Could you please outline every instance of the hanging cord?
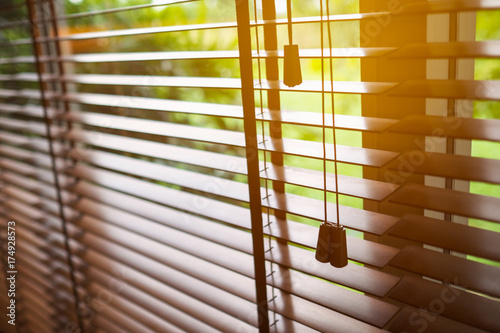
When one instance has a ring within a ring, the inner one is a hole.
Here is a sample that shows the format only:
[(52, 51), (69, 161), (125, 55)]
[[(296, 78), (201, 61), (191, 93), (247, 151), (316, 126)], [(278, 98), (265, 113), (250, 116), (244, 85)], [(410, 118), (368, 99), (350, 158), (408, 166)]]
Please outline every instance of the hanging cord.
[(320, 30), (321, 64), (321, 79), (322, 91), (321, 95), (322, 99), (322, 139), (323, 161), (323, 184), (324, 220), (320, 227), (317, 244), (315, 258), (319, 261), (324, 263), (329, 262), (331, 254), (331, 227), (332, 225), (328, 220), (327, 191), (327, 166), (326, 159), (327, 161), (326, 144), (326, 126), (325, 121), (326, 115), (325, 108), (326, 110), (325, 99), (325, 85), (324, 62), (324, 34), (323, 5), (323, 0), (320, 0), (320, 14), (321, 18), (320, 25)]
[[(259, 34), (257, 20), (258, 20), (257, 7), (257, 2), (258, 1), (254, 0), (254, 17), (255, 23), (256, 41), (256, 45), (258, 65), (258, 74), (259, 86), (262, 87), (261, 62), (260, 53), (259, 38)], [(266, 139), (265, 138), (265, 134), (263, 102), (263, 90), (259, 88), (260, 107), (261, 125), (262, 142), (265, 146)], [(266, 205), (266, 210), (267, 224), (263, 227), (267, 227), (269, 232), (268, 241), (268, 250), (265, 252), (272, 252), (272, 246), (270, 234), (271, 234), (271, 224), (273, 223), (270, 219), (270, 212), (269, 205)], [(274, 302), (276, 298), (275, 292), (274, 283), (271, 289), (271, 298), (268, 302)], [(266, 199), (270, 196), (268, 184), (268, 180), (265, 178), (265, 193), (266, 195), (264, 199)], [(264, 169), (260, 172), (267, 172), (268, 167), (267, 164), (267, 155), (264, 150)], [(271, 273), (267, 276), (271, 276), (274, 282), (274, 265), (272, 261), (270, 261), (270, 267)], [(277, 323), (276, 312), (273, 310), (273, 323), (270, 324), (271, 327)]]
[(327, 165), (326, 161), (327, 157), (326, 152), (326, 127), (325, 120), (326, 116), (325, 109), (325, 96), (324, 63), (324, 35), (323, 28), (324, 24), (323, 17), (323, 0), (320, 0), (320, 11), (321, 15), (320, 30), (320, 34), (321, 42), (320, 40), (321, 54), (321, 67), (322, 101), (322, 131), (323, 165), (323, 182), (324, 192), (323, 190), (324, 198), (324, 222), (328, 224), (327, 194)]
[(62, 224), (62, 229), (64, 237), (64, 244), (67, 255), (67, 259), (70, 271), (70, 277), (72, 285), (72, 289), (75, 299), (75, 314), (77, 318), (79, 328), (81, 333), (85, 332), (83, 323), (79, 309), (80, 299), (77, 288), (76, 276), (69, 241), (66, 216), (64, 209), (64, 204), (62, 199), (61, 188), (57, 171), (56, 158), (52, 138), (51, 122), (48, 115), (47, 104), (48, 101), (46, 96), (42, 76), (42, 66), (41, 64), (37, 41), (38, 29), (35, 22), (36, 8), (34, 7), (33, 0), (26, 0), (29, 15), (35, 60), (35, 64), (37, 72), (38, 81), (40, 85), (40, 90), (44, 122), (46, 127), (46, 134), (48, 141), (49, 152), (51, 163), (51, 167), (53, 175), (59, 212)]
[(340, 227), (339, 197), (338, 176), (337, 156), (336, 139), (336, 135), (334, 98), (334, 89), (333, 66), (333, 58), (331, 24), (329, 17), (330, 15), (330, 11), (329, 4), (330, 0), (326, 0), (326, 8), (328, 20), (327, 21), (327, 27), (329, 47), (330, 56), (329, 59), (331, 87), (332, 120), (333, 141), (334, 165), (335, 190), (336, 204), (336, 209), (337, 227)]
[(289, 45), (284, 45), (284, 71), (283, 82), (286, 86), (293, 87), (302, 83), (302, 78), (300, 62), (298, 45), (293, 44), (292, 21), (292, 7), (291, 0), (287, 0), (287, 11), (288, 31)]
[(336, 200), (336, 215), (337, 223), (331, 230), (331, 249), (330, 264), (335, 267), (340, 268), (346, 266), (348, 263), (347, 247), (346, 230), (340, 223), (339, 185), (338, 178), (338, 164), (336, 132), (335, 119), (334, 92), (333, 63), (333, 46), (330, 16), (330, 0), (326, 0), (326, 9), (328, 18), (327, 25), (328, 37), (330, 53), (330, 68), (331, 90), (332, 118), (332, 130), (334, 161), (335, 196)]
[(323, 154), (324, 208), (324, 221), (320, 226), (315, 257), (319, 262), (330, 262), (331, 265), (338, 268), (346, 266), (348, 262), (347, 257), (346, 231), (340, 223), (340, 214), (338, 176), (335, 124), (334, 90), (333, 77), (333, 57), (331, 31), (329, 15), (330, 15), (329, 4), (329, 0), (326, 0), (327, 22), (327, 27), (329, 46), (330, 51), (329, 58), (331, 89), (332, 120), (333, 142), (334, 175), (335, 181), (336, 211), (336, 218), (337, 222), (335, 225), (328, 221), (327, 194), (327, 165), (326, 161), (327, 157), (326, 146), (326, 127), (325, 120), (326, 116), (325, 95), (324, 52), (324, 36), (323, 29), (324, 25), (323, 14), (323, 0), (320, 0), (321, 21), (320, 24), (321, 32), (320, 36), (321, 40), (321, 68), (322, 90), (322, 96)]
[(291, 0), (287, 0), (287, 17), (288, 25), (287, 23), (288, 33), (289, 45), (292, 45), (293, 43), (293, 38), (292, 19), (292, 7)]

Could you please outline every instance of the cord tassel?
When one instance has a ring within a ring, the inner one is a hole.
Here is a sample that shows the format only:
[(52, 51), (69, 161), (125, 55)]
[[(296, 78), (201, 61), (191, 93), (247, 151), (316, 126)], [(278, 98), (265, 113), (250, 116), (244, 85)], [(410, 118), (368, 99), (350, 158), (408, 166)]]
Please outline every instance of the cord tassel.
[(289, 87), (293, 87), (302, 83), (302, 78), (300, 61), (299, 56), (299, 49), (297, 44), (290, 45), (284, 45), (284, 77), (283, 81), (285, 85)]
[(300, 61), (299, 54), (299, 49), (297, 44), (293, 44), (292, 23), (291, 0), (287, 0), (288, 31), (289, 45), (284, 45), (284, 70), (283, 83), (289, 87), (293, 87), (302, 83), (302, 78)]
[(332, 223), (326, 222), (320, 225), (316, 250), (315, 259), (323, 263), (326, 263), (330, 261), (330, 256), (332, 247), (331, 246), (332, 242), (331, 239), (331, 235)]
[(330, 264), (335, 267), (339, 268), (344, 267), (348, 264), (347, 252), (346, 229), (341, 225), (333, 225), (331, 228), (331, 239), (330, 260)]

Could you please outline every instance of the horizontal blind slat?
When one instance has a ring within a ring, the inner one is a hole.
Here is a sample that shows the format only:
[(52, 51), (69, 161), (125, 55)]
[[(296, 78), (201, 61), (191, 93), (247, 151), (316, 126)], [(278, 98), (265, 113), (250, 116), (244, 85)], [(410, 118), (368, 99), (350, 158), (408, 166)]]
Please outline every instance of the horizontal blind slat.
[[(347, 290), (344, 288), (326, 281), (319, 281), (305, 274), (292, 270), (286, 270), (282, 269), (275, 269), (272, 275), (268, 276), (267, 280), (269, 286), (276, 287), (286, 292), (314, 302), (325, 308), (330, 308), (338, 312), (380, 328), (384, 327), (400, 308), (396, 306), (374, 298)], [(297, 310), (294, 304), (286, 304), (280, 306), (285, 309), (291, 307)], [(328, 312), (325, 316), (331, 318), (330, 316), (338, 316), (337, 313)], [(282, 315), (291, 315), (283, 311)], [(325, 293), (330, 297), (324, 298)], [(350, 321), (353, 323), (352, 319), (345, 319)], [(288, 294), (284, 299), (290, 297)]]
[(396, 159), (390, 162), (387, 166), (390, 170), (400, 171), (402, 174), (413, 173), (458, 179), (483, 182), (496, 184), (500, 184), (500, 174), (496, 171), (500, 169), (500, 160), (458, 155), (438, 153), (439, 152), (429, 152), (421, 162), (417, 164), (409, 164), (409, 159), (411, 154), (415, 154), (415, 151), (404, 152)]
[(500, 198), (440, 188), (415, 184), (409, 184), (403, 186), (389, 197), (388, 201), (407, 205), (440, 211), (458, 215), (486, 220), (496, 222), (500, 222)]
[[(120, 277), (124, 277), (120, 281), (126, 285), (130, 284), (146, 293), (155, 297), (166, 303), (171, 305), (184, 312), (223, 331), (229, 331), (235, 327), (244, 327), (246, 331), (252, 332), (255, 328), (236, 319), (218, 310), (158, 281), (146, 275), (115, 262), (111, 266), (107, 267), (107, 271), (101, 270), (94, 267), (90, 267), (88, 273), (90, 277), (94, 277), (98, 274), (107, 274), (108, 276), (119, 270), (121, 272)], [(183, 325), (191, 325), (189, 321)], [(194, 327), (197, 323), (191, 323)]]
[[(91, 163), (96, 166), (174, 184), (212, 194), (219, 195), (242, 201), (249, 201), (245, 184), (198, 173), (193, 171), (184, 170), (138, 159), (102, 152), (92, 151), (80, 156), (80, 160)], [(398, 185), (391, 184), (354, 177), (338, 175), (339, 193), (374, 200), (381, 201), (398, 188)], [(291, 184), (323, 190), (322, 173), (318, 171), (291, 167), (270, 166), (261, 173), (261, 178), (280, 181)], [(328, 173), (326, 178), (330, 185), (326, 187), (328, 192), (335, 192), (335, 188), (332, 174)], [(215, 184), (214, 189), (210, 188), (209, 184)], [(0, 144), (0, 153), (3, 148)]]
[[(396, 286), (389, 295), (389, 297), (403, 302), (419, 308), (426, 308), (434, 299), (443, 299), (447, 302), (443, 309), (439, 314), (454, 320), (491, 332), (500, 331), (500, 324), (496, 318), (495, 313), (500, 313), (500, 304), (499, 302), (448, 286), (443, 285), (419, 278), (406, 275)], [(471, 308), (475, 309), (471, 314)]]
[[(121, 193), (89, 184), (84, 186), (75, 188), (76, 193), (101, 202), (146, 218), (163, 223), (172, 227), (231, 247), (251, 254), (251, 250), (243, 242), (239, 241), (239, 237), (232, 231), (233, 237), (222, 236), (228, 232), (225, 226), (191, 215), (181, 212)], [(383, 245), (354, 238), (349, 236), (349, 251), (351, 259), (377, 266), (382, 267), (397, 253), (396, 249)], [(279, 238), (312, 248), (316, 246), (315, 242), (317, 231), (316, 227), (306, 225), (292, 221), (278, 221), (270, 226), (270, 234)], [(82, 211), (89, 213), (100, 211), (106, 208), (101, 205), (96, 207), (89, 200), (83, 200), (77, 204)], [(178, 226), (179, 220), (190, 222)], [(249, 224), (238, 226), (249, 229)], [(116, 216), (115, 210), (112, 216)]]
[[(128, 193), (184, 210), (228, 223), (235, 224), (233, 216), (239, 216), (239, 225), (249, 226), (249, 212), (244, 208), (214, 200), (207, 197), (197, 196), (192, 194), (171, 189), (155, 184), (107, 171), (101, 170), (86, 166), (79, 165), (70, 172), (74, 176), (92, 181), (104, 186)], [(378, 234), (382, 234), (396, 222), (397, 218), (342, 205), (341, 214), (343, 221), (350, 221), (346, 225), (352, 228)], [(308, 199), (290, 194), (281, 194), (274, 191), (274, 195), (266, 199), (263, 204), (274, 209), (282, 209), (277, 197), (286, 195), (284, 202), (294, 201), (286, 210), (288, 212), (321, 220), (323, 219), (322, 210), (316, 208), (323, 205), (320, 200)], [(335, 204), (328, 204), (329, 216), (335, 216)], [(191, 202), (198, 202), (200, 205), (192, 205)]]
[[(165, 60), (180, 60), (225, 59), (239, 59), (239, 52), (236, 50), (192, 51), (163, 51), (149, 52), (91, 53), (77, 53), (58, 57), (50, 56), (43, 56), (39, 57), (39, 62), (62, 62), (85, 63), (127, 62)], [(323, 49), (323, 57), (346, 58), (382, 57), (392, 52), (397, 48), (383, 47), (368, 47), (364, 48), (331, 48), (332, 52), (330, 56), (330, 49)], [(19, 56), (21, 57), (0, 58), (0, 64), (31, 63), (35, 63), (35, 58), (28, 56)], [(284, 52), (280, 50), (278, 51), (269, 51), (261, 50), (260, 52), (252, 51), (252, 57), (257, 58), (284, 58)], [(321, 49), (300, 49), (299, 54), (300, 58), (307, 59), (322, 58)]]
[(459, 257), (453, 256), (435, 251), (414, 246), (406, 246), (391, 260), (390, 265), (412, 272), (426, 276), (477, 291), (496, 297), (500, 297), (500, 285), (497, 280), (500, 275), (500, 268)]
[(462, 99), (485, 100), (499, 100), (500, 98), (496, 92), (500, 90), (500, 81), (486, 80), (478, 81), (480, 80), (411, 80), (402, 83), (387, 93), (391, 96), (417, 97), (440, 98), (451, 98)]
[(416, 44), (407, 44), (399, 48), (390, 54), (388, 58), (424, 58), (428, 59), (435, 58), (496, 58), (500, 57), (500, 41), (489, 40), (487, 41), (471, 41), (449, 42), (420, 43)]
[(396, 133), (407, 134), (415, 134), (439, 137), (448, 137), (477, 140), (500, 141), (500, 134), (497, 132), (500, 125), (500, 120), (496, 119), (478, 119), (458, 117), (448, 117), (424, 115), (412, 115), (404, 118), (389, 128), (388, 131)]
[[(241, 250), (247, 253), (251, 253), (250, 249), (246, 247), (242, 241), (232, 242), (238, 238), (236, 234), (231, 237), (216, 238), (216, 235), (227, 234), (226, 227), (209, 221), (136, 198), (87, 184), (86, 188), (90, 186), (93, 190), (78, 191), (72, 194), (83, 195), (107, 203), (124, 210), (129, 210), (133, 207), (143, 207), (139, 209), (132, 210), (136, 214), (144, 216), (190, 233), (198, 235), (210, 240), (214, 239), (219, 243)], [(351, 259), (376, 266), (382, 267), (397, 253), (396, 249), (376, 243), (360, 240), (349, 235), (348, 247), (349, 255)], [(277, 220), (276, 225), (272, 224), (269, 230), (270, 234), (279, 238), (312, 248), (316, 246), (315, 240), (317, 231), (315, 227), (306, 225), (292, 221), (283, 221)], [(96, 202), (84, 199), (78, 201), (74, 207), (83, 212), (103, 218), (109, 216), (118, 221), (133, 221), (133, 217), (129, 216), (118, 219), (116, 217), (125, 214), (120, 211), (101, 205)], [(39, 182), (27, 180), (11, 172), (4, 172), (1, 178), (22, 188), (41, 194), (55, 200), (55, 193), (52, 188)], [(177, 220), (184, 220), (191, 221), (188, 225), (178, 226)], [(63, 190), (63, 197), (70, 194)], [(193, 224), (197, 224), (197, 228), (189, 227)], [(222, 229), (216, 233), (213, 228)], [(141, 225), (145, 222), (137, 222), (137, 225)], [(113, 212), (104, 214), (108, 210)], [(172, 217), (165, 220), (165, 216)]]
[(473, 227), (452, 222), (435, 219), (428, 217), (410, 214), (407, 214), (387, 232), (389, 234), (401, 238), (415, 241), (466, 254), (470, 254), (476, 256), (493, 260), (500, 262), (500, 249), (497, 244), (500, 244), (500, 233)]
[[(192, 77), (170, 76), (138, 75), (83, 74), (57, 76), (46, 74), (41, 77), (44, 82), (62, 82), (84, 84), (107, 85), (128, 85), (137, 86), (139, 82), (141, 86), (160, 87), (207, 88), (218, 89), (241, 89), (241, 83), (239, 79), (214, 77)], [(323, 87), (321, 81), (308, 80), (297, 86), (293, 87), (289, 87), (285, 85), (280, 81), (274, 81), (266, 80), (261, 83), (257, 80), (254, 80), (254, 89), (308, 92), (320, 93), (324, 91), (329, 92), (351, 94), (382, 94), (388, 92), (394, 94), (400, 95), (406, 92), (405, 88), (398, 88), (397, 83), (385, 82), (333, 81), (333, 87), (329, 85)], [(18, 73), (20, 74), (0, 75), (0, 81), (18, 81), (37, 82), (39, 77), (34, 73)], [(404, 83), (404, 87), (417, 84), (424, 85), (428, 85), (428, 82), (421, 83), (419, 82), (411, 81)], [(474, 85), (473, 81), (459, 81), (464, 85)], [(447, 84), (449, 85), (458, 83), (452, 81)], [(489, 85), (495, 85), (489, 81), (480, 81), (483, 82), (490, 82)]]
[[(168, 231), (170, 232), (157, 230), (157, 228), (152, 228), (148, 227), (148, 221), (135, 219), (131, 216), (127, 216), (127, 214), (118, 214), (116, 217), (117, 210), (111, 210), (108, 215), (110, 219), (115, 219), (116, 223), (120, 223), (119, 221), (125, 220), (130, 222), (120, 222), (123, 224), (142, 226), (133, 228), (136, 229), (147, 229), (152, 231), (148, 232), (134, 230), (140, 234), (158, 234), (154, 238), (158, 240), (169, 238), (177, 239), (177, 243), (183, 244), (182, 243), (192, 244), (194, 243), (187, 240), (183, 240), (182, 236), (177, 234), (179, 232)], [(101, 234), (101, 231), (97, 227), (101, 228), (106, 232), (107, 228), (106, 224), (101, 223), (92, 228), (90, 219), (84, 219), (79, 222), (85, 225), (87, 230), (91, 231), (97, 234)], [(238, 263), (237, 266), (232, 268), (234, 270), (241, 266), (243, 260), (233, 260), (228, 258), (223, 260), (221, 259), (217, 260), (211, 259), (210, 261), (214, 262), (218, 262), (225, 267), (230, 268), (231, 266), (231, 261)], [(304, 276), (300, 277), (301, 285), (304, 283), (309, 286), (307, 290), (303, 290), (301, 293), (302, 297), (312, 297), (305, 291), (310, 291), (311, 285), (305, 282), (309, 277)], [(197, 242), (198, 247), (202, 248), (204, 252), (209, 252), (204, 255), (204, 257), (208, 258), (208, 254), (214, 253), (210, 250), (210, 246), (202, 245), (206, 243), (201, 242)], [(277, 282), (278, 276), (274, 275), (275, 276), (268, 278), (279, 288), (283, 288), (283, 284), (287, 285), (286, 281), (281, 283)], [(390, 306), (388, 310), (386, 305), (381, 304), (377, 307), (382, 311), (389, 311)], [(338, 308), (337, 301), (334, 301), (329, 304), (334, 309)], [(196, 249), (184, 249), (184, 251), (188, 253), (192, 253), (196, 252)], [(237, 235), (227, 232), (226, 231), (227, 237), (233, 238)], [(358, 312), (360, 306), (356, 306), (356, 316), (362, 316), (362, 314)], [(319, 292), (316, 296), (319, 296), (315, 300), (317, 302), (321, 302), (321, 297), (318, 295), (323, 294)], [(293, 290), (294, 293), (299, 292), (296, 288), (299, 288), (300, 286), (295, 287)], [(166, 245), (172, 245), (172, 241), (166, 241)], [(376, 317), (372, 316), (371, 319), (372, 321), (376, 320), (375, 317), (380, 319), (378, 315)], [(349, 304), (346, 304), (343, 308), (348, 307), (350, 308)], [(178, 245), (173, 245), (174, 247), (181, 249)], [(326, 285), (320, 290), (324, 290), (328, 286)], [(98, 211), (100, 209), (96, 207), (94, 211)], [(241, 241), (241, 239), (236, 238), (236, 241)], [(248, 237), (247, 242), (251, 241)], [(109, 233), (113, 233), (111, 229)], [(244, 274), (244, 270), (240, 272)], [(198, 224), (197, 228), (201, 227)], [(246, 232), (241, 234), (246, 235)], [(223, 263), (228, 260), (228, 263)], [(153, 238), (152, 235), (148, 237)], [(105, 208), (100, 205), (99, 207)], [(130, 230), (130, 227), (126, 228)], [(351, 295), (356, 296), (357, 294)], [(368, 298), (366, 301), (369, 302)], [(299, 279), (298, 277), (295, 279)], [(336, 300), (337, 298), (333, 298)]]
[[(86, 287), (93, 300), (97, 300), (105, 294), (109, 296), (107, 305), (118, 311), (121, 311), (129, 320), (149, 328), (153, 332), (169, 332), (182, 333), (186, 331), (178, 327), (171, 322), (159, 317), (158, 315), (144, 308), (141, 302), (129, 300), (125, 297), (126, 289), (120, 290), (120, 292), (116, 292), (112, 289), (110, 290), (109, 285), (101, 285), (99, 281), (94, 280)], [(211, 332), (208, 327), (204, 326), (203, 327), (207, 332)], [(165, 309), (163, 303), (161, 309)]]
[[(242, 106), (232, 105), (171, 100), (131, 96), (88, 93), (67, 93), (53, 98), (63, 101), (93, 105), (107, 106), (113, 108), (120, 107), (170, 112), (176, 112), (242, 119)], [(398, 122), (397, 120), (369, 117), (335, 114), (335, 121), (336, 129), (343, 129), (376, 132), (382, 132)], [(321, 113), (285, 110), (279, 110), (280, 123), (307, 126), (323, 127)], [(0, 111), (13, 114), (18, 113), (40, 118), (44, 115), (41, 107), (34, 105), (24, 105), (0, 103)], [(265, 122), (276, 121), (272, 116), (276, 111), (264, 108), (260, 116)], [(324, 119), (326, 128), (333, 126), (331, 115), (325, 115)], [(48, 108), (49, 118), (54, 118), (55, 109)], [(261, 109), (256, 107), (256, 113), (260, 114)]]
[[(254, 312), (254, 305), (250, 302), (244, 300), (205, 283), (182, 274), (143, 256), (134, 253), (116, 245), (106, 244), (105, 248), (101, 249), (102, 240), (98, 242), (98, 238), (94, 237), (92, 239), (94, 246), (88, 250), (82, 255), (82, 259), (86, 260), (89, 264), (102, 269), (113, 266), (112, 262), (116, 260), (120, 262), (123, 256), (128, 257), (127, 261), (131, 261), (134, 257), (133, 263), (130, 267), (164, 283), (221, 311), (254, 325), (257, 323), (247, 315)], [(103, 251), (106, 253), (106, 257), (95, 251)], [(107, 259), (108, 257), (113, 259)]]
[[(90, 16), (112, 14), (125, 11), (137, 10), (144, 9), (161, 6), (165, 6), (190, 2), (197, 1), (197, 0), (158, 0), (153, 3), (130, 6), (126, 6), (92, 11), (55, 16), (55, 20), (67, 20), (86, 17)], [(0, 29), (4, 29), (9, 28), (16, 26), (23, 25), (27, 25), (31, 22), (27, 20), (23, 20), (21, 21), (17, 21), (0, 24)], [(37, 19), (35, 17), (34, 22), (35, 22), (40, 24), (49, 20)]]
[[(426, 331), (434, 333), (446, 332), (469, 333), (485, 333), (484, 331), (464, 324), (447, 318), (442, 316), (431, 313), (423, 309), (419, 309), (409, 306), (405, 306), (396, 316), (395, 320), (389, 325), (388, 330), (392, 332), (400, 332), (417, 333), (423, 326), (422, 322), (425, 322), (425, 327)], [(418, 321), (420, 325), (410, 324), (413, 322), (410, 318)], [(423, 318), (433, 318), (433, 320), (427, 320)]]

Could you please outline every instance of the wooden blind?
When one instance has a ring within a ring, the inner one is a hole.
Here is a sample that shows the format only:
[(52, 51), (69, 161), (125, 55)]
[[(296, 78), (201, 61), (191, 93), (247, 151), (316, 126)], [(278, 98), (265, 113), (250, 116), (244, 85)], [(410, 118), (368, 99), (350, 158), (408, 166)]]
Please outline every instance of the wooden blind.
[[(1, 7), (0, 94), (0, 221), (2, 236), (1, 302), (4, 313), (0, 328), (7, 332), (500, 332), (500, 291), (500, 176), (500, 123), (494, 112), (481, 114), (480, 109), (497, 110), (500, 91), (499, 77), (474, 77), (474, 61), (488, 61), (498, 71), (500, 41), (475, 39), (475, 23), (500, 10), (499, 0), (373, 1), (292, 1), (289, 22), (286, 3), (272, 0), (202, 1), (183, 0), (86, 3), (30, 0)], [(347, 266), (339, 268), (315, 260), (319, 226), (326, 222), (342, 224), (347, 230)], [(292, 27), (294, 44), (298, 44), (304, 82), (291, 88), (283, 84), (286, 28)], [(8, 324), (9, 304), (9, 257), (16, 257), (16, 326)], [(15, 254), (9, 252), (8, 221), (15, 222)], [(474, 150), (476, 146), (491, 147), (484, 156)]]

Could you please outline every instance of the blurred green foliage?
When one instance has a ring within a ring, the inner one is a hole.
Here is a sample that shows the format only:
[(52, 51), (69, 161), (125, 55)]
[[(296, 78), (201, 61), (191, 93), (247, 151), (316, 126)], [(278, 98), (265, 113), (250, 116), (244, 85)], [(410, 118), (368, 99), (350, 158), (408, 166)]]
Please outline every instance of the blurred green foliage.
[[(476, 40), (487, 40), (500, 39), (500, 10), (493, 11), (483, 11), (477, 13), (476, 36)], [(475, 80), (500, 80), (500, 60), (496, 59), (475, 59)], [(472, 156), (485, 158), (500, 159), (500, 143), (496, 142), (480, 141), (472, 141)], [(476, 101), (474, 104), (474, 118), (493, 119), (500, 119), (500, 102), (496, 101)], [(470, 182), (470, 192), (478, 194), (491, 196), (500, 198), (500, 186), (496, 185), (477, 182)], [(473, 226), (486, 229), (500, 232), (500, 224), (474, 219), (469, 219), (469, 224)], [(470, 256), (469, 258), (475, 260), (494, 265), (500, 267), (500, 263)]]

